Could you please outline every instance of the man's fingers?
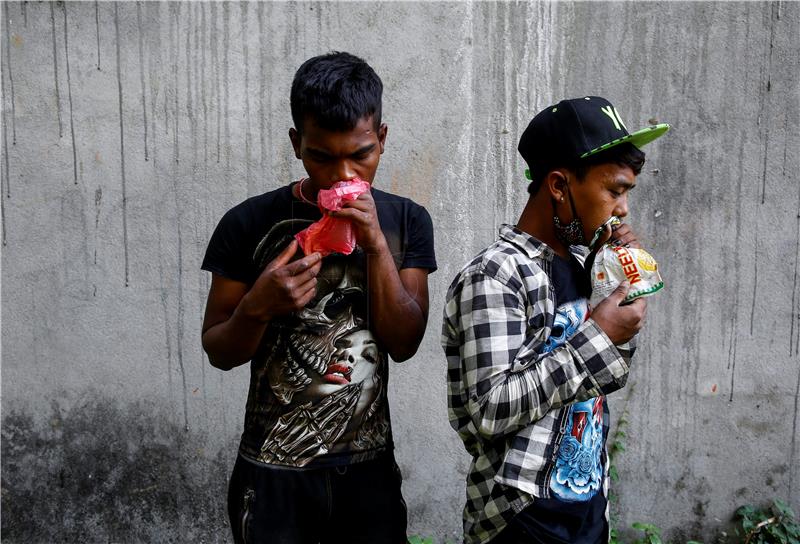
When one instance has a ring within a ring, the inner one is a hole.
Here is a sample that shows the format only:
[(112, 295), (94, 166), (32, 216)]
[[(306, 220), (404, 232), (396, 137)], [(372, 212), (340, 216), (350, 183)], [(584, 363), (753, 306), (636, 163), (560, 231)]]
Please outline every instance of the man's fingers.
[(375, 208), (375, 203), (371, 196), (370, 197), (364, 196), (367, 194), (362, 194), (358, 199), (351, 201), (344, 201), (342, 204), (342, 208), (337, 212), (333, 213), (337, 215), (350, 210), (354, 213), (359, 212), (369, 215)]
[(369, 208), (374, 205), (374, 201), (371, 197), (367, 197), (366, 193), (359, 196), (359, 198), (355, 200), (347, 201), (342, 202), (342, 208), (353, 208), (365, 210)]
[(321, 253), (315, 252), (303, 258), (293, 262), (286, 266), (285, 270), (289, 275), (294, 276), (314, 267), (321, 262)]
[(321, 261), (318, 262), (306, 269), (300, 271), (294, 275), (294, 277), (298, 285), (302, 285), (311, 280), (313, 280), (316, 284), (316, 278), (321, 268)]
[(271, 271), (286, 265), (296, 253), (298, 248), (298, 243), (296, 239), (293, 239), (282, 252), (274, 259), (269, 263), (266, 269)]
[(296, 292), (302, 296), (306, 295), (310, 291), (314, 291), (317, 285), (317, 281), (315, 276), (304, 281), (298, 281), (297, 283)]
[(302, 276), (287, 276), (283, 281), (281, 286), (282, 296), (294, 309), (301, 309), (310, 301), (316, 289), (317, 282), (315, 276), (304, 280)]
[(637, 248), (642, 248), (635, 233), (628, 224), (621, 224), (614, 232), (612, 236), (613, 244), (617, 246), (623, 246)]
[(630, 226), (625, 223), (615, 226), (610, 226), (611, 236), (611, 240), (619, 240), (625, 237), (630, 234), (631, 230)]
[(617, 306), (621, 304), (628, 293), (630, 286), (629, 281), (624, 281), (607, 297)]
[(354, 207), (347, 208), (342, 208), (341, 210), (331, 213), (332, 216), (340, 219), (344, 219), (359, 223), (368, 223), (369, 221), (370, 215), (368, 211), (363, 211)]
[(642, 321), (645, 317), (647, 312), (647, 302), (642, 298), (636, 298), (633, 302), (629, 304), (629, 307), (634, 308), (639, 312), (640, 318)]
[(614, 243), (617, 245), (622, 245), (636, 241), (636, 237), (630, 233), (619, 236), (614, 236)]
[(316, 294), (316, 281), (317, 280), (313, 279), (298, 287), (298, 292), (302, 293), (297, 301), (298, 305), (298, 308), (302, 308), (306, 306)]

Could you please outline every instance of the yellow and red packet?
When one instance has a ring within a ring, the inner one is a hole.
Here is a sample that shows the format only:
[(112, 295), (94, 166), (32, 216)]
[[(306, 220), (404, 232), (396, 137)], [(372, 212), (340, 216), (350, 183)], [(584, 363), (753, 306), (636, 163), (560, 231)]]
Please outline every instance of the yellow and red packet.
[(657, 262), (648, 252), (643, 249), (618, 246), (608, 243), (598, 250), (590, 271), (592, 291), (589, 302), (591, 307), (595, 307), (616, 289), (622, 281), (626, 280), (630, 283), (630, 288), (622, 304), (629, 303), (638, 298), (653, 295), (664, 287)]

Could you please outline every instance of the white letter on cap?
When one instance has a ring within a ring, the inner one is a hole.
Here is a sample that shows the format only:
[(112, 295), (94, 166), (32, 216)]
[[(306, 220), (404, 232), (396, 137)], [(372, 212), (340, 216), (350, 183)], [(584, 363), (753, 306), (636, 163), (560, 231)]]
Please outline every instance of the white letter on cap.
[(613, 109), (613, 110), (616, 117), (620, 125), (627, 131), (627, 127), (626, 126), (622, 120), (616, 108)]
[(617, 130), (621, 130), (620, 123), (614, 111), (611, 106), (601, 107), (601, 111), (609, 117), (612, 121), (614, 125)]

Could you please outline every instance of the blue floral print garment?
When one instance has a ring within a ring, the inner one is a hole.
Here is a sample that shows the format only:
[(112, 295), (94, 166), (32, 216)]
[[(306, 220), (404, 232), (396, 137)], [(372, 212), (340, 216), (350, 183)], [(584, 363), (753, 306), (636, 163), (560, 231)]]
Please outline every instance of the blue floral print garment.
[[(601, 488), (603, 473), (601, 454), (603, 439), (603, 397), (598, 397), (571, 405), (565, 434), (559, 447), (556, 465), (550, 484), (551, 491), (555, 497), (565, 501), (587, 501)], [(561, 305), (556, 311), (552, 333), (544, 345), (543, 352), (549, 352), (563, 345), (588, 317), (588, 305), (585, 299), (581, 298)]]

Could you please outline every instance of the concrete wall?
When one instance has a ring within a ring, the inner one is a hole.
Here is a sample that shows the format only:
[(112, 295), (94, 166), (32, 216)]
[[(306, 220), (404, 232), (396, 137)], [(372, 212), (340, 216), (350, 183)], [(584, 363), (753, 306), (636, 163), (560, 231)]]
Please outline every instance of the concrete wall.
[(289, 146), (289, 87), (294, 71), (305, 58), (336, 48), (364, 56), (383, 77), (389, 140), (376, 183), (428, 206), (435, 222), (440, 270), (431, 277), (431, 317), (426, 338), (416, 358), (392, 369), (393, 420), (412, 532), (457, 540), (468, 457), (446, 421), (445, 362), (437, 340), (445, 289), (462, 262), (492, 240), (501, 222), (514, 222), (526, 199), (523, 165), (515, 150), (519, 134), (535, 111), (563, 97), (597, 94), (611, 98), (630, 128), (653, 119), (673, 123), (674, 131), (648, 148), (648, 164), (633, 195), (631, 221), (662, 266), (667, 288), (650, 302), (647, 328), (628, 388), (610, 398), (613, 411), (629, 413), (627, 451), (619, 458), (619, 522), (653, 521), (671, 538), (708, 537), (728, 522), (736, 506), (780, 497), (800, 510), (800, 444), (798, 438), (800, 371), (800, 291), (798, 287), (800, 3), (778, 3), (104, 3), (2, 3), (2, 398), (2, 537), (9, 542), (107, 541), (216, 542), (227, 539), (224, 494), (240, 431), (248, 377), (246, 366), (225, 374), (207, 365), (198, 336), (210, 277), (198, 268), (210, 233), (224, 211), (247, 196), (272, 189), (303, 174)]

